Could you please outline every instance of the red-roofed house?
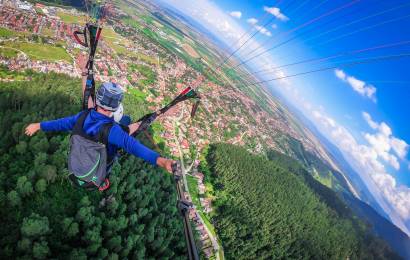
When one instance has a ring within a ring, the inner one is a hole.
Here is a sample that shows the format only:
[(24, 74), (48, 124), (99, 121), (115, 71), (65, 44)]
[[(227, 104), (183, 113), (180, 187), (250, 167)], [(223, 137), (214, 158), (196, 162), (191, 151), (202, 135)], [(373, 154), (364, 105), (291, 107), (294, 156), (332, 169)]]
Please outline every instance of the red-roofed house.
[(185, 139), (184, 139), (181, 144), (181, 147), (184, 149), (189, 149), (189, 142)]

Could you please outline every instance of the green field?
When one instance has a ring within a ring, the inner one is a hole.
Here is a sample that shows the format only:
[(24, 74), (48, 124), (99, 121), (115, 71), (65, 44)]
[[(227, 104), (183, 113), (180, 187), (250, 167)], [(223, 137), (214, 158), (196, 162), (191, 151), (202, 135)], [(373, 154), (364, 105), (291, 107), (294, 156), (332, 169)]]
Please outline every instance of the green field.
[(126, 47), (130, 45), (129, 41), (114, 31), (113, 28), (107, 27), (102, 32), (102, 36), (104, 41), (118, 54), (122, 54), (128, 56), (136, 56), (136, 53), (133, 52), (128, 50), (127, 49)]
[(134, 57), (150, 64), (156, 64), (157, 60), (154, 58), (141, 53), (139, 53), (132, 51), (128, 50), (127, 47), (131, 45), (129, 41), (129, 40), (117, 33), (111, 28), (105, 28), (102, 32), (103, 40), (119, 55), (124, 55), (128, 57)]
[(16, 35), (16, 33), (5, 28), (1, 27), (0, 28), (0, 37), (3, 37), (8, 38)]
[(318, 181), (324, 185), (331, 189), (333, 188), (333, 181), (332, 174), (331, 172), (323, 173), (319, 173), (314, 167), (312, 176)]
[(210, 222), (210, 221), (206, 215), (206, 214), (200, 211), (198, 211), (199, 215), (201, 216), (203, 220), (205, 225), (206, 225), (208, 229), (214, 237), (216, 237), (216, 233), (213, 226)]
[(8, 58), (12, 58), (17, 57), (17, 56), (19, 52), (16, 50), (6, 47), (0, 46), (0, 56), (3, 57)]
[(133, 19), (129, 17), (125, 17), (127, 18), (122, 18), (122, 20), (125, 24), (135, 28), (138, 29), (143, 29), (143, 27), (140, 23)]
[(153, 65), (157, 64), (157, 59), (146, 55), (141, 53), (137, 53), (136, 56), (138, 59), (150, 64), (154, 64)]
[(27, 79), (27, 76), (30, 76), (32, 72), (30, 71), (19, 72), (13, 71), (8, 70), (4, 65), (0, 65), (0, 79), (4, 80), (5, 79), (15, 81), (22, 81)]
[[(129, 65), (128, 69), (130, 73), (138, 71), (141, 74), (146, 78), (144, 79), (139, 80), (138, 84), (139, 84), (144, 87), (147, 86), (154, 84), (156, 82), (157, 76), (156, 72), (154, 71), (148, 66), (137, 64), (133, 64)], [(151, 92), (155, 90), (154, 89), (150, 89)]]
[(0, 37), (3, 38), (8, 38), (21, 36), (25, 36), (30, 34), (31, 33), (23, 32), (19, 32), (11, 30), (7, 29), (9, 28), (0, 27)]
[(54, 37), (55, 35), (55, 31), (50, 28), (46, 27), (43, 27), (42, 31), (41, 32), (42, 35), (49, 37)]
[(84, 25), (86, 22), (86, 17), (84, 16), (78, 16), (62, 12), (57, 12), (57, 16), (59, 16), (63, 22), (70, 24), (76, 23), (77, 24)]
[(128, 88), (127, 90), (128, 94), (132, 96), (132, 98), (134, 98), (144, 101), (147, 95), (147, 94), (135, 88)]
[(197, 209), (201, 209), (202, 208), (201, 204), (200, 204), (198, 187), (197, 180), (195, 177), (188, 175), (186, 175), (187, 180), (191, 197), (193, 202)]
[(41, 8), (39, 8), (35, 7), (35, 9), (36, 13), (40, 15), (44, 15), (44, 13)]
[(53, 61), (61, 60), (69, 62), (73, 61), (64, 48), (51, 45), (34, 43), (25, 42), (19, 43), (13, 43), (7, 42), (5, 47), (15, 48), (14, 49), (20, 50), (25, 53), (31, 58), (36, 60)]

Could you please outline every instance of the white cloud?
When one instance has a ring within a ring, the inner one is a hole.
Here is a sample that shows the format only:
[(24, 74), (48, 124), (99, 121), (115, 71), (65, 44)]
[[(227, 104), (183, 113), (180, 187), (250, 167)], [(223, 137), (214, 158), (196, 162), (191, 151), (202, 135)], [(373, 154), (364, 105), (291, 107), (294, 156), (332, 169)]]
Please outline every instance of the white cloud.
[(406, 157), (408, 152), (409, 146), (404, 140), (401, 140), (397, 138), (393, 137), (391, 141), (391, 145), (393, 149), (400, 158), (403, 159)]
[(273, 24), (270, 26), (274, 29), (277, 29), (278, 28), (277, 24)]
[(242, 15), (243, 14), (239, 11), (234, 11), (230, 12), (230, 15), (233, 17), (240, 19)]
[(362, 112), (362, 115), (363, 117), (371, 128), (373, 129), (377, 129), (378, 128), (378, 124), (372, 120), (371, 116), (366, 112)]
[(377, 89), (372, 85), (367, 84), (367, 83), (352, 76), (347, 75), (345, 72), (339, 69), (336, 69), (335, 72), (336, 77), (349, 84), (352, 88), (355, 91), (361, 95), (370, 99), (374, 102), (376, 102), (376, 98), (375, 96)]
[(292, 87), (291, 84), (291, 83), (288, 78), (284, 78), (288, 75), (282, 70), (276, 70), (274, 73), (275, 76), (281, 84), (281, 87), (283, 87), (290, 91)]
[(260, 33), (265, 35), (269, 37), (272, 36), (271, 32), (264, 27), (257, 25), (255, 25), (255, 27)]
[(403, 185), (399, 185), (396, 180), (387, 170), (380, 159), (391, 165), (395, 169), (399, 168), (399, 163), (397, 157), (390, 152), (394, 142), (397, 147), (396, 148), (399, 152), (395, 151), (396, 154), (407, 154), (407, 146), (391, 135), (392, 133), (391, 129), (387, 124), (375, 122), (368, 113), (363, 113), (363, 118), (367, 121), (371, 128), (378, 132), (374, 135), (367, 133), (364, 134), (369, 144), (360, 144), (348, 130), (339, 124), (332, 118), (328, 116), (322, 111), (313, 109), (309, 111), (320, 129), (329, 134), (331, 139), (341, 150), (346, 157), (358, 171), (364, 181), (378, 202), (395, 224), (410, 236), (410, 232), (405, 223), (410, 221), (410, 188)]
[(282, 21), (287, 21), (290, 19), (282, 13), (281, 12), (279, 8), (275, 7), (269, 7), (265, 6), (264, 8), (264, 12), (265, 11), (271, 14), (277, 18), (278, 19)]
[(346, 75), (342, 70), (336, 69), (335, 72), (336, 76), (340, 79), (344, 80), (346, 79)]
[(251, 18), (247, 19), (247, 22), (252, 25), (253, 25), (257, 24), (258, 20), (254, 18)]
[(364, 136), (367, 141), (372, 145), (374, 150), (385, 160), (390, 162), (393, 167), (397, 169), (398, 162), (396, 156), (388, 153), (394, 152), (400, 159), (404, 160), (408, 153), (409, 145), (405, 141), (398, 138), (392, 135), (393, 134), (391, 128), (384, 122), (379, 123), (375, 122), (372, 118), (367, 112), (363, 112), (362, 115), (365, 120), (372, 129), (377, 130), (377, 134), (372, 134), (366, 133)]

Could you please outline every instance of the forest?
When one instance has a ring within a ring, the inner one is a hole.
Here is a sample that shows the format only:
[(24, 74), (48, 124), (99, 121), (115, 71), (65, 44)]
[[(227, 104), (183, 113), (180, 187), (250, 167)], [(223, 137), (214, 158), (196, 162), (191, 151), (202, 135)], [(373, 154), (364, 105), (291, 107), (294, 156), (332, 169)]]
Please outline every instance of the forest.
[(30, 3), (30, 1), (35, 3), (40, 2), (47, 3), (55, 5), (72, 6), (78, 8), (84, 8), (84, 2), (81, 0), (40, 0), (42, 1), (36, 0), (37, 1), (32, 0), (28, 0)]
[(356, 218), (339, 197), (331, 190), (318, 182), (296, 161), (291, 158), (273, 151), (266, 156), (250, 154), (246, 149), (228, 144), (214, 144), (209, 149), (207, 157), (208, 174), (214, 187), (216, 212), (212, 219), (222, 242), (227, 259), (401, 259), (388, 246), (384, 241), (372, 235), (369, 226)]
[[(123, 156), (120, 164), (116, 164), (110, 177), (111, 187), (106, 193), (92, 192), (74, 188), (67, 178), (66, 160), (68, 149), (69, 133), (46, 133), (40, 132), (31, 138), (24, 135), (24, 129), (29, 123), (59, 118), (79, 112), (81, 95), (80, 80), (53, 73), (41, 74), (28, 71), (23, 73), (13, 73), (1, 66), (2, 74), (8, 74), (8, 82), (0, 82), (0, 181), (0, 222), (3, 226), (0, 230), (0, 259), (44, 259), (48, 258), (73, 259), (185, 259), (186, 252), (182, 221), (176, 207), (176, 193), (172, 176), (159, 168), (155, 168), (134, 157)], [(126, 96), (125, 105), (134, 118), (143, 114), (139, 101)]]

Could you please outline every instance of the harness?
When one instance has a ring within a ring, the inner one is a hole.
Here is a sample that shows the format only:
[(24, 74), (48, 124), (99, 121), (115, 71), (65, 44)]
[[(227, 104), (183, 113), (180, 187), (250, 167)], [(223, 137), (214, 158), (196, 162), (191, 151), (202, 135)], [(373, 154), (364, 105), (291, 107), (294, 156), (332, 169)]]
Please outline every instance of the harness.
[[(107, 150), (108, 148), (108, 137), (113, 124), (112, 122), (104, 124), (101, 126), (97, 134), (93, 136), (88, 135), (83, 129), (84, 123), (87, 117), (91, 111), (91, 109), (83, 112), (75, 124), (73, 130), (72, 135), (78, 135), (88, 140), (98, 143), (104, 144)], [(101, 191), (108, 189), (110, 184), (108, 177), (109, 176), (108, 172), (113, 164), (116, 156), (109, 156), (107, 159), (107, 176), (105, 179), (104, 184), (99, 187), (93, 182), (86, 182), (75, 176), (74, 174), (70, 173), (69, 178), (74, 185), (75, 186), (80, 188), (84, 188), (88, 190), (94, 190), (98, 189)], [(108, 155), (108, 149), (107, 152)]]

